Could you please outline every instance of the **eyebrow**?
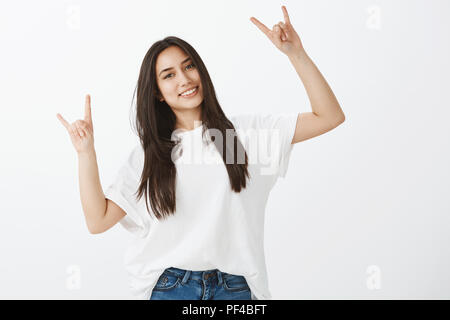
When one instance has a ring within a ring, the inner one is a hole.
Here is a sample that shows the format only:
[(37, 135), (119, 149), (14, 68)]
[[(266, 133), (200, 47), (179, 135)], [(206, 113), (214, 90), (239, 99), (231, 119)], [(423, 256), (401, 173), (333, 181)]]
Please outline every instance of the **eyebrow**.
[[(171, 69), (173, 69), (173, 67), (169, 67), (169, 68), (164, 69), (160, 71), (159, 76), (165, 71), (167, 71)], [(188, 57), (179, 64), (183, 64), (188, 61), (192, 59), (189, 57)]]

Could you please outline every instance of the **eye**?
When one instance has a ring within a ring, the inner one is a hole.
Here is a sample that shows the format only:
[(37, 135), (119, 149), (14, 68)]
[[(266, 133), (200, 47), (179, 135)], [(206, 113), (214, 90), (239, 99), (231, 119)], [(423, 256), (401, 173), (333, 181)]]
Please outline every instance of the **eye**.
[[(187, 66), (186, 67), (186, 68), (191, 67), (190, 69), (194, 68), (195, 66), (196, 65), (192, 63)], [(167, 74), (164, 78), (164, 79), (169, 78), (169, 76), (173, 74), (174, 73), (171, 73)]]

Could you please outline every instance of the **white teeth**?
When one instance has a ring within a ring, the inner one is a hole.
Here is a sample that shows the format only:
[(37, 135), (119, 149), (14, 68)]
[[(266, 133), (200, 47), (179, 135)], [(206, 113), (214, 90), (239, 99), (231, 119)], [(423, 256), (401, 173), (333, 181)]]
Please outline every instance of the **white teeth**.
[(196, 88), (193, 89), (189, 91), (187, 91), (180, 95), (182, 95), (182, 96), (191, 94), (192, 93), (196, 91), (198, 89)]

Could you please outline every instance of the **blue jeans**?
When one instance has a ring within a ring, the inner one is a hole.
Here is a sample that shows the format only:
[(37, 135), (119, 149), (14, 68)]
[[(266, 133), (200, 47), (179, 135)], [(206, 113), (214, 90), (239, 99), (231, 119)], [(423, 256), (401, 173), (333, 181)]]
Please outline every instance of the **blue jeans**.
[(244, 277), (239, 275), (228, 274), (216, 269), (204, 271), (195, 271), (185, 270), (171, 267), (164, 270), (157, 282), (151, 294), (150, 300), (251, 300), (251, 291)]

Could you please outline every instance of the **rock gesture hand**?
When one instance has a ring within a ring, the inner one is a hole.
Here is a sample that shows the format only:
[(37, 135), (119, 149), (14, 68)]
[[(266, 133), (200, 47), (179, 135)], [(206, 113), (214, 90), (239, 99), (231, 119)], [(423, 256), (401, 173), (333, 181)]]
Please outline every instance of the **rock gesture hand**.
[(91, 113), (90, 96), (86, 94), (85, 103), (85, 115), (84, 120), (78, 120), (70, 124), (58, 113), (57, 117), (67, 130), (70, 136), (72, 142), (78, 154), (82, 153), (86, 153), (94, 151), (94, 145), (93, 126)]
[(272, 31), (268, 28), (256, 18), (252, 17), (250, 19), (271, 41), (278, 49), (288, 56), (295, 55), (304, 52), (304, 49), (302, 44), (300, 38), (290, 22), (287, 10), (285, 6), (282, 6), (283, 13), (285, 22), (284, 23), (280, 21), (279, 23), (274, 25)]

